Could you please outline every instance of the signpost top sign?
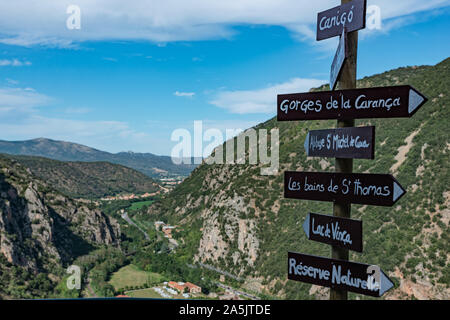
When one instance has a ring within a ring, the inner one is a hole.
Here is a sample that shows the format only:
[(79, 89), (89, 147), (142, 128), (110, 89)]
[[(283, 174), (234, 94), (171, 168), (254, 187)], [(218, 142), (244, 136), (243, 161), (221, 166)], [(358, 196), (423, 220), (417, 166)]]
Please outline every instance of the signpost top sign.
[(341, 5), (319, 13), (317, 19), (317, 41), (322, 40), (340, 35), (343, 30), (344, 25), (348, 32), (364, 29), (366, 22), (366, 0), (354, 0), (354, 1)]

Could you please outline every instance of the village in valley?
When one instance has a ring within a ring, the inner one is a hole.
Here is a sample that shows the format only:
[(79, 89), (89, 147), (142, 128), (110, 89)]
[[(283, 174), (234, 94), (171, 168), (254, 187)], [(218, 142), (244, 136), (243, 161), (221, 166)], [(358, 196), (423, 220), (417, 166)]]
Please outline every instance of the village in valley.
[[(227, 280), (226, 273), (214, 268), (206, 268), (215, 275), (216, 280), (211, 280), (214, 285), (209, 288), (204, 288), (190, 279), (183, 279), (186, 281), (177, 281), (173, 278), (144, 270), (131, 262), (110, 275), (109, 284), (113, 286), (116, 298), (140, 298), (173, 299), (204, 299), (237, 300), (258, 298), (245, 292), (237, 290), (230, 286)], [(138, 235), (143, 235), (145, 240), (140, 248), (144, 253), (153, 248), (155, 254), (159, 256), (170, 255), (176, 255), (178, 246), (185, 241), (178, 235), (184, 230), (178, 226), (170, 224), (160, 220), (154, 221), (144, 221), (141, 217), (152, 203), (157, 195), (145, 193), (140, 195), (117, 196), (101, 200), (113, 209), (116, 203), (127, 204), (116, 212), (120, 218), (121, 230), (134, 238)], [(151, 239), (163, 244), (155, 249), (151, 244)], [(193, 265), (179, 266), (183, 268), (198, 268)]]

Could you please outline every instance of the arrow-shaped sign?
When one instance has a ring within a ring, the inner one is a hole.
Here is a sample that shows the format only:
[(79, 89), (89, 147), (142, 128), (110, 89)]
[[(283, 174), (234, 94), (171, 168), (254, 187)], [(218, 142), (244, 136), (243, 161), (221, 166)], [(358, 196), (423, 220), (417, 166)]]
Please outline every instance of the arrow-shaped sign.
[(347, 58), (349, 53), (348, 54), (347, 35), (346, 28), (343, 28), (342, 34), (340, 38), (339, 44), (336, 52), (331, 66), (330, 77), (330, 90), (334, 90), (336, 86), (338, 78), (340, 74), (346, 58)]
[(378, 266), (340, 260), (292, 252), (288, 252), (288, 279), (328, 287), (335, 289), (348, 291), (376, 297), (380, 297), (394, 286), (392, 281), (389, 278)]
[(306, 137), (304, 145), (305, 150), (308, 157), (322, 157), (372, 159), (374, 158), (375, 132), (375, 126), (369, 126), (367, 127), (351, 127), (332, 129), (317, 130), (309, 131)]
[(301, 172), (285, 171), (284, 180), (284, 197), (288, 198), (323, 201), (329, 201), (341, 203), (350, 203), (374, 205), (385, 206), (392, 206), (406, 192), (398, 182), (392, 175), (386, 174), (323, 173), (319, 172)]
[(303, 225), (303, 229), (308, 239), (360, 252), (362, 252), (363, 241), (362, 240), (362, 221), (327, 215), (312, 213), (308, 213), (308, 214)]
[(287, 94), (281, 94), (277, 96), (277, 121), (310, 120), (333, 119), (387, 118), (406, 117), (410, 117), (427, 101), (426, 97), (409, 85), (399, 86), (370, 88), (315, 92)]

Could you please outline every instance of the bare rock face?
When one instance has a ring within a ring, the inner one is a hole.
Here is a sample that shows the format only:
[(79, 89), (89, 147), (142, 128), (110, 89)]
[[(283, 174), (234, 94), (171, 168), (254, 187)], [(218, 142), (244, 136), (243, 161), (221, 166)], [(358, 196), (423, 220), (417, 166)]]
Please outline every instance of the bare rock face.
[[(42, 246), (43, 242), (39, 242), (38, 238), (33, 239), (33, 230), (31, 222), (39, 211), (43, 216), (45, 212), (43, 205), (38, 199), (33, 197), (32, 192), (29, 188), (26, 189), (24, 197), (20, 197), (14, 187), (6, 182), (2, 180), (2, 190), (0, 200), (0, 250), (11, 263), (33, 269), (37, 269), (37, 264), (33, 256), (37, 253), (33, 251), (39, 246)], [(52, 222), (46, 221), (47, 229), (42, 228), (40, 238), (44, 238), (49, 236), (49, 224)], [(25, 246), (26, 239), (36, 242), (34, 246)], [(33, 200), (28, 205), (27, 201), (27, 197)]]
[(256, 222), (254, 219), (240, 218), (248, 209), (242, 205), (244, 201), (242, 197), (237, 196), (232, 199), (224, 197), (211, 201), (203, 213), (204, 216), (202, 237), (199, 244), (198, 251), (193, 260), (205, 263), (209, 262), (215, 264), (224, 260), (226, 264), (226, 269), (235, 269), (237, 275), (241, 275), (245, 270), (246, 266), (252, 267), (258, 257), (259, 241), (256, 234)]
[(207, 215), (207, 219), (205, 219), (202, 236), (198, 250), (198, 254), (194, 257), (194, 261), (199, 261), (204, 262), (209, 261), (213, 261), (217, 262), (220, 257), (224, 257), (228, 251), (228, 246), (226, 242), (221, 234), (220, 230), (220, 226), (218, 220), (217, 214), (213, 214)]
[(117, 243), (120, 236), (120, 230), (119, 225), (115, 220), (113, 224), (108, 217), (104, 213), (97, 209), (93, 210), (90, 210), (85, 207), (80, 207), (75, 216), (75, 223), (81, 225), (82, 232), (86, 235), (86, 239), (91, 242), (104, 244), (113, 245)]
[(25, 267), (31, 271), (37, 272), (47, 269), (53, 264), (66, 264), (74, 258), (97, 244), (119, 245), (120, 231), (118, 223), (104, 214), (99, 209), (90, 207), (86, 203), (68, 198), (52, 190), (43, 182), (34, 177), (16, 162), (12, 160), (0, 159), (0, 253), (6, 257), (7, 261), (15, 265)]
[(209, 167), (202, 182), (201, 190), (210, 190), (202, 195), (186, 194), (186, 204), (174, 208), (174, 214), (181, 218), (180, 224), (186, 227), (190, 225), (190, 219), (197, 217), (202, 219), (201, 235), (197, 251), (193, 258), (195, 262), (199, 262), (213, 266), (223, 270), (227, 270), (235, 276), (246, 276), (249, 270), (254, 267), (258, 258), (260, 242), (257, 233), (257, 220), (258, 210), (252, 202), (244, 195), (229, 192), (229, 185), (225, 184), (229, 176), (239, 174), (231, 170), (243, 170), (239, 167), (233, 168), (225, 166), (221, 167)]

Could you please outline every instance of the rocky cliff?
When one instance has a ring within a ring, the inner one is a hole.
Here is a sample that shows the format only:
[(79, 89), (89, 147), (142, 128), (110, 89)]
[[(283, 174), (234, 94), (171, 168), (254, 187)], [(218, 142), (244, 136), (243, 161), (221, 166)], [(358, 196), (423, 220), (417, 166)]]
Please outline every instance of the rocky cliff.
[(51, 271), (52, 265), (67, 265), (76, 257), (87, 252), (95, 246), (102, 244), (119, 246), (120, 236), (120, 231), (118, 223), (104, 214), (90, 203), (74, 200), (64, 196), (53, 189), (49, 185), (33, 176), (30, 171), (14, 160), (0, 157), (0, 253), (5, 256), (7, 261), (12, 264), (23, 267), (32, 272)]

